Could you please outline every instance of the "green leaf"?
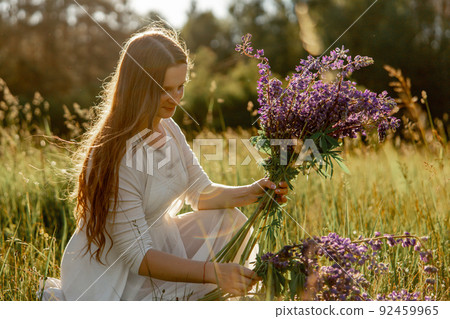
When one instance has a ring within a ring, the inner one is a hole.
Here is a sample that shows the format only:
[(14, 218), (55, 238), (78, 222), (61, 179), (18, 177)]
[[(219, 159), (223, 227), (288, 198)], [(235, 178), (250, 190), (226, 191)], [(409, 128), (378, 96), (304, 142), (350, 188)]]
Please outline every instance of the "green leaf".
[(322, 134), (321, 132), (317, 132), (315, 133), (309, 137), (310, 139), (315, 140), (319, 138)]
[(345, 173), (349, 175), (351, 174), (348, 168), (343, 162), (343, 161), (339, 159), (335, 159), (335, 160), (337, 163)]
[(339, 147), (340, 145), (340, 144), (338, 140), (327, 135), (325, 135), (325, 138), (329, 144), (330, 143), (332, 146)]
[(289, 284), (290, 294), (290, 299), (293, 300), (294, 300), (295, 296), (297, 292), (298, 280), (298, 273), (293, 273), (291, 280)]
[(322, 151), (326, 152), (326, 151), (328, 148), (327, 142), (325, 138), (321, 137), (319, 141), (319, 145)]

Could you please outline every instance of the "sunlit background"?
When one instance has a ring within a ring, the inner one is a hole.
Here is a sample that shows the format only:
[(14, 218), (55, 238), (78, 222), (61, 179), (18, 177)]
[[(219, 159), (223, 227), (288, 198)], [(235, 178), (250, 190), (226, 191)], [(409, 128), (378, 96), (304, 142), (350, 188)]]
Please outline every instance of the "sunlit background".
[[(152, 11), (160, 13), (161, 17), (163, 18), (176, 28), (182, 27), (188, 19), (188, 13), (192, 5), (192, 2), (184, 0), (173, 0), (157, 1), (153, 0), (149, 1), (137, 0), (130, 0), (130, 6), (139, 13), (147, 13)], [(212, 1), (210, 0), (197, 0), (196, 5), (199, 11), (212, 11), (217, 18), (226, 18), (231, 0)]]
[(51, 127), (55, 132), (64, 133), (66, 129), (63, 124), (64, 105), (73, 112), (75, 103), (85, 110), (97, 103), (103, 81), (114, 69), (119, 56), (120, 46), (132, 33), (153, 21), (161, 20), (179, 30), (189, 49), (195, 65), (184, 99), (185, 107), (201, 125), (192, 125), (184, 113), (178, 110), (174, 118), (179, 122), (184, 121), (186, 128), (199, 129), (210, 119), (211, 125), (220, 131), (226, 126), (250, 127), (256, 117), (247, 109), (249, 101), (257, 107), (256, 82), (258, 75), (255, 63), (238, 55), (234, 49), (243, 34), (252, 33), (255, 48), (264, 49), (275, 73), (284, 76), (292, 72), (299, 60), (311, 54), (316, 56), (343, 45), (350, 50), (350, 55), (368, 55), (375, 59), (374, 65), (352, 76), (360, 85), (378, 92), (385, 90), (395, 93), (389, 84), (392, 80), (384, 66), (389, 65), (402, 71), (404, 76), (411, 79), (411, 94), (418, 97), (423, 89), (428, 93), (432, 115), (443, 117), (449, 108), (450, 91), (446, 89), (449, 79), (450, 34), (449, 25), (450, 7), (445, 0), (420, 1), (416, 0), (385, 1), (357, 0), (264, 0), (188, 1), (176, 0), (154, 1), (120, 0), (58, 0), (0, 0), (0, 32), (2, 44), (0, 48), (0, 77), (23, 102), (31, 101), (37, 91), (50, 103)]
[[(237, 141), (237, 166), (226, 160), (208, 161), (199, 155), (204, 170), (214, 182), (230, 185), (246, 185), (263, 176), (263, 170), (253, 161), (248, 165), (239, 165), (250, 155), (242, 142), (256, 134), (257, 82), (259, 77), (257, 63), (236, 53), (235, 47), (243, 34), (251, 33), (254, 48), (265, 50), (274, 75), (281, 79), (292, 73), (301, 58), (329, 53), (329, 49), (345, 46), (352, 56), (365, 55), (373, 57), (375, 64), (351, 75), (361, 90), (386, 91), (399, 102), (392, 114), (401, 119), (402, 127), (388, 135), (386, 143), (378, 145), (376, 133), (350, 140), (344, 138), (343, 157), (352, 174), (346, 175), (337, 166), (332, 180), (319, 177), (312, 171), (309, 178), (300, 175), (296, 181), (286, 209), (303, 229), (290, 220), (282, 228), (288, 242), (297, 242), (309, 235), (320, 236), (333, 232), (353, 239), (373, 236), (375, 231), (400, 235), (406, 231), (418, 236), (429, 236), (428, 247), (433, 250), (437, 274), (426, 274), (418, 256), (412, 249), (383, 250), (391, 271), (385, 277), (369, 272), (370, 293), (374, 295), (402, 289), (432, 296), (439, 300), (450, 300), (450, 286), (449, 179), (450, 93), (449, 87), (450, 27), (450, 6), (448, 0), (200, 0), (196, 1), (150, 0), (0, 0), (0, 199), (0, 300), (36, 300), (39, 280), (46, 276), (59, 277), (62, 253), (75, 228), (73, 213), (75, 201), (68, 199), (68, 192), (74, 188), (72, 155), (93, 117), (92, 106), (98, 104), (102, 86), (116, 67), (122, 44), (136, 31), (160, 19), (176, 28), (187, 45), (194, 63), (182, 105), (199, 125), (178, 108), (173, 118), (185, 132), (189, 143), (194, 138), (216, 138), (224, 141), (223, 154), (231, 152), (231, 140)], [(251, 209), (248, 205), (241, 210), (249, 216)]]

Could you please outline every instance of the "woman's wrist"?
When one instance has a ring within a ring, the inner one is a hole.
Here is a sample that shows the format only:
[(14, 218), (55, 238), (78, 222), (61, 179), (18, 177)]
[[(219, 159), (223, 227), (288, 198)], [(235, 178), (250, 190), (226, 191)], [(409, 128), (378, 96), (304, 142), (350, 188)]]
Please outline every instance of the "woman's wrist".
[(209, 283), (216, 284), (216, 278), (215, 263), (211, 262), (206, 262), (206, 264), (204, 266), (205, 273), (204, 274), (204, 283)]
[(252, 204), (258, 201), (258, 195), (256, 195), (260, 192), (262, 192), (262, 188), (255, 183), (247, 185), (246, 185), (244, 190), (243, 193), (247, 202), (246, 205)]

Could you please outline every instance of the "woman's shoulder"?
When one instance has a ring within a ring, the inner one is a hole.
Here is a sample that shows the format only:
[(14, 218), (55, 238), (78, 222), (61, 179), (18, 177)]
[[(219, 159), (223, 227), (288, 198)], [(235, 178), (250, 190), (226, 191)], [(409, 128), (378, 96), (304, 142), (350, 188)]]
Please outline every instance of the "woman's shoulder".
[(166, 118), (168, 119), (163, 119), (162, 122), (167, 127), (172, 130), (173, 133), (177, 135), (177, 137), (184, 137), (184, 135), (181, 129), (177, 123), (171, 118)]
[(123, 156), (120, 161), (119, 170), (118, 174), (119, 174), (120, 179), (124, 179), (131, 180), (140, 184), (145, 184), (146, 179), (148, 178), (147, 173), (147, 157), (144, 151), (139, 152), (139, 149), (133, 149), (131, 150), (127, 150)]

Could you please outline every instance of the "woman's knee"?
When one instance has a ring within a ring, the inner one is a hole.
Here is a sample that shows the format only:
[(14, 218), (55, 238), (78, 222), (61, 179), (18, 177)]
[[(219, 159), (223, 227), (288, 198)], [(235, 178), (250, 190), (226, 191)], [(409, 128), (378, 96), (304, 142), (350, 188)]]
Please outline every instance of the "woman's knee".
[(248, 219), (247, 218), (238, 208), (226, 208), (228, 209), (224, 209), (224, 214), (226, 214), (231, 222), (237, 226), (240, 227), (242, 227)]

